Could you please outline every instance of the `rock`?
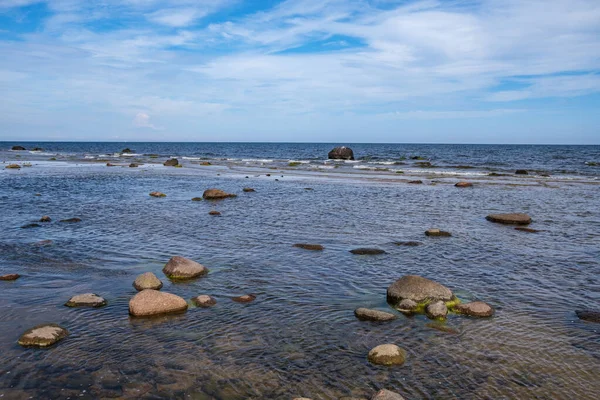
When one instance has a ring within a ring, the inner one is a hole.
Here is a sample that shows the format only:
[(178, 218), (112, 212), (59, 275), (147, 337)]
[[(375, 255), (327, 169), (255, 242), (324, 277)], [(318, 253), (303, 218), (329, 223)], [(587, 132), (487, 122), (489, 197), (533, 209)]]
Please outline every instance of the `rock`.
[(436, 228), (430, 228), (432, 229), (428, 229), (425, 233), (426, 236), (437, 237), (450, 237), (452, 233), (444, 231)]
[(118, 165), (114, 164), (113, 164), (109, 162), (107, 162), (106, 165), (108, 167), (114, 167)]
[(81, 307), (79, 306), (88, 307), (93, 307), (95, 308), (105, 306), (107, 303), (105, 299), (95, 294), (91, 293), (82, 294), (73, 296), (70, 300), (65, 303), (65, 306), (72, 307)]
[(255, 189), (246, 187), (247, 188), (243, 188), (243, 192), (247, 192), (245, 193), (251, 192), (255, 192)]
[(410, 184), (421, 184), (424, 182), (421, 180), (412, 180), (407, 182)]
[(43, 151), (44, 149), (39, 147), (35, 147), (30, 151)]
[(164, 166), (178, 166), (179, 164), (178, 159), (173, 158), (168, 160), (163, 163)]
[(308, 187), (306, 188), (304, 188), (304, 190), (308, 191), (312, 191), (315, 189)]
[(527, 170), (519, 169), (515, 171), (515, 174), (520, 175), (528, 175), (528, 171)]
[(21, 277), (20, 276), (19, 274), (7, 274), (5, 275), (0, 276), (0, 281), (13, 281)]
[(421, 162), (416, 162), (415, 165), (419, 167), (426, 168), (430, 168), (434, 166), (430, 163), (432, 162), (424, 161), (419, 161)]
[(192, 198), (192, 201), (201, 201), (205, 200), (201, 197), (196, 197)]
[(396, 307), (399, 311), (406, 314), (410, 314), (418, 310), (418, 303), (410, 299), (402, 299), (404, 300), (400, 301)]
[(133, 283), (134, 288), (139, 291), (147, 289), (160, 290), (163, 286), (163, 284), (155, 274), (151, 272), (147, 272), (138, 276)]
[(473, 186), (473, 184), (469, 182), (462, 181), (457, 183), (453, 186), (460, 188), (464, 188), (471, 187)]
[(173, 294), (158, 291), (150, 289), (145, 289), (136, 294), (129, 302), (129, 313), (133, 316), (150, 316), (173, 313), (183, 312), (187, 310), (188, 306), (186, 301), (182, 298)]
[(211, 163), (207, 161), (204, 161), (200, 163), (200, 165), (205, 166), (209, 166), (213, 165)]
[(324, 250), (324, 247), (322, 245), (316, 244), (311, 244), (297, 243), (299, 244), (294, 244), (293, 247), (295, 247), (307, 250), (316, 251), (320, 251)]
[(311, 400), (313, 399), (301, 397), (295, 397), (297, 398), (293, 398), (293, 400)]
[(81, 219), (76, 217), (75, 217), (73, 218), (72, 218), (60, 220), (60, 222), (67, 223), (74, 223), (81, 222)]
[(53, 241), (51, 240), (43, 240), (36, 243), (34, 244), (37, 246), (43, 246), (52, 245), (53, 243)]
[(29, 224), (28, 224), (21, 226), (21, 229), (28, 229), (33, 228), (40, 227), (40, 225), (36, 223), (31, 223)]
[(393, 320), (397, 318), (397, 316), (391, 313), (371, 309), (363, 308), (357, 308), (354, 312), (355, 316), (360, 320), (371, 321), (388, 321)]
[(208, 273), (208, 269), (204, 266), (192, 260), (178, 256), (173, 256), (168, 262), (162, 270), (165, 275), (171, 279), (192, 279), (204, 275)]
[(426, 314), (429, 318), (434, 319), (445, 319), (447, 315), (448, 311), (447, 307), (443, 301), (435, 301), (437, 302), (430, 303), (426, 308)]
[(51, 222), (51, 218), (48, 216), (42, 216), (39, 222)]
[(208, 295), (200, 295), (193, 298), (192, 297), (192, 302), (198, 307), (203, 307), (205, 308), (214, 306), (217, 302), (214, 298)]
[(218, 200), (233, 197), (237, 197), (237, 195), (224, 192), (223, 190), (217, 189), (207, 189), (203, 194), (203, 198), (207, 200)]
[(215, 210), (212, 210), (207, 214), (215, 216), (220, 216), (221, 214), (220, 212)]
[(425, 324), (425, 326), (445, 333), (454, 334), (458, 334), (460, 333), (457, 329), (447, 326), (442, 322), (443, 323), (437, 322), (432, 322)]
[(457, 313), (466, 315), (470, 316), (483, 317), (489, 317), (493, 315), (494, 311), (492, 307), (486, 303), (479, 301), (461, 304), (456, 305), (453, 310)]
[(379, 391), (370, 399), (373, 400), (405, 400), (402, 396), (394, 392), (384, 389), (383, 389)]
[(349, 251), (353, 254), (360, 255), (373, 255), (383, 254), (387, 253), (383, 250), (376, 248), (357, 248)]
[(129, 166), (131, 168), (135, 168), (139, 167), (139, 164), (135, 163), (130, 163)]
[(522, 213), (507, 213), (505, 214), (491, 214), (486, 217), (487, 220), (492, 222), (505, 224), (526, 225), (531, 223), (533, 221), (529, 215)]
[(331, 150), (328, 154), (328, 159), (337, 159), (350, 160), (354, 160), (354, 155), (352, 149), (351, 149), (347, 147), (343, 146), (341, 147), (337, 147)]
[(7, 169), (19, 169), (22, 167), (18, 164), (10, 164), (5, 167)]
[(600, 311), (588, 309), (582, 309), (576, 311), (576, 314), (579, 319), (584, 320), (589, 322), (600, 323)]
[(399, 279), (388, 287), (387, 292), (387, 302), (396, 308), (403, 299), (408, 299), (417, 303), (441, 301), (449, 301), (454, 298), (452, 291), (446, 287), (438, 283), (423, 277), (414, 275), (406, 275)]
[(162, 198), (168, 196), (162, 192), (154, 191), (149, 194), (149, 195), (153, 197)]
[(28, 330), (18, 339), (18, 344), (25, 347), (47, 347), (52, 345), (68, 336), (68, 331), (64, 328), (56, 324), (42, 324)]
[(124, 149), (120, 152), (123, 154), (129, 154), (134, 152), (131, 149), (127, 148)]
[(402, 365), (405, 361), (406, 355), (404, 350), (397, 346), (393, 344), (384, 344), (376, 347), (371, 350), (368, 354), (368, 359), (371, 363), (379, 365)]
[(13, 146), (12, 149), (14, 151), (24, 151), (27, 149), (21, 146)]
[(516, 227), (513, 229), (520, 231), (522, 231), (530, 233), (537, 233), (541, 231), (532, 228), (524, 227)]
[(256, 298), (256, 296), (252, 294), (249, 294), (240, 296), (236, 297), (234, 297), (231, 299), (235, 302), (242, 303), (248, 303), (254, 301)]
[(411, 247), (418, 246), (422, 244), (421, 242), (413, 241), (398, 241), (392, 243), (398, 246), (407, 246)]

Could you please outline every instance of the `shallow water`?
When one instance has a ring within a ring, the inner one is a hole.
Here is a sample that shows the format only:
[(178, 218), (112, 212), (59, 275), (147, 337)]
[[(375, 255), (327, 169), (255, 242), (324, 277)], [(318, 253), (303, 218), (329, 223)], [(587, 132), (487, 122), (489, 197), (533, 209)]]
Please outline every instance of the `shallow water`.
[[(592, 177), (569, 182), (556, 178), (483, 179), (472, 189), (456, 189), (454, 177), (438, 180), (422, 174), (425, 185), (409, 185), (404, 178), (375, 172), (333, 171), (322, 173), (289, 168), (273, 170), (245, 164), (200, 167), (190, 163), (179, 169), (147, 164), (139, 168), (108, 168), (103, 165), (32, 161), (33, 167), (0, 171), (0, 207), (4, 227), (0, 235), (0, 274), (16, 272), (23, 276), (15, 282), (0, 282), (0, 398), (131, 398), (262, 399), (366, 397), (382, 387), (397, 391), (409, 399), (600, 398), (600, 325), (578, 321), (573, 310), (586, 306), (600, 308), (600, 188)], [(451, 287), (462, 300), (479, 299), (494, 305), (497, 314), (491, 319), (473, 319), (451, 315), (445, 325), (458, 330), (458, 335), (430, 328), (426, 317), (403, 317), (384, 324), (356, 321), (352, 311), (359, 306), (388, 309), (385, 300), (386, 287), (404, 274), (421, 274)], [(128, 316), (128, 301), (136, 292), (131, 285), (137, 274), (151, 270), (165, 283), (163, 290), (187, 298), (210, 293), (219, 302), (211, 309), (192, 308), (185, 314), (154, 319), (133, 319)], [(42, 322), (57, 322), (70, 330), (69, 337), (48, 350), (24, 349), (15, 343), (23, 331)], [(209, 276), (187, 283), (170, 283), (161, 272), (164, 263), (175, 254), (199, 261), (210, 269)], [(383, 343), (396, 343), (409, 352), (405, 366), (389, 368), (370, 365), (365, 358), (370, 348)], [(539, 233), (531, 234), (484, 220), (487, 213), (529, 212)], [(73, 294), (95, 292), (108, 299), (109, 306), (99, 309), (73, 309), (62, 306)], [(217, 203), (190, 201), (214, 186), (239, 195)], [(347, 250), (374, 245), (388, 252), (377, 256), (355, 256)], [(432, 226), (453, 232), (452, 238), (428, 238), (422, 233)], [(326, 251), (313, 252), (291, 247), (300, 242), (323, 244)], [(233, 303), (230, 297), (247, 293), (257, 294), (257, 300), (249, 304)], [(19, 227), (37, 221), (43, 214), (51, 216), (54, 222), (27, 230)], [(398, 247), (391, 242), (412, 239), (424, 243), (416, 247)], [(164, 199), (150, 198), (147, 193), (158, 190), (168, 194)], [(81, 217), (81, 223), (63, 224), (58, 219)], [(221, 218), (207, 215), (212, 208), (222, 212)], [(255, 187), (256, 193), (242, 193), (245, 186)]]

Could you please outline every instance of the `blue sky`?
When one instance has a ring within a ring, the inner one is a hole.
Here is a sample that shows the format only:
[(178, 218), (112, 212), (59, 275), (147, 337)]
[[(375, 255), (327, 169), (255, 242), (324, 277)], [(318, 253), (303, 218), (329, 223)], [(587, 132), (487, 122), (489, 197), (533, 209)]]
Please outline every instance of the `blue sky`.
[(553, 143), (600, 144), (600, 0), (454, 0), (450, 1), (334, 0), (241, 1), (237, 0), (0, 0), (0, 140), (266, 141), (331, 142), (468, 143)]

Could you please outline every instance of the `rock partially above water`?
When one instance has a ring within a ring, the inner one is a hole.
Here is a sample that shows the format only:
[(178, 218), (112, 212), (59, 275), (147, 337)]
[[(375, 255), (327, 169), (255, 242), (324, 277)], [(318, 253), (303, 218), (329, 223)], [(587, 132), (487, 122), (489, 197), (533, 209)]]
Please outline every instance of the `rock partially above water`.
[(127, 148), (124, 149), (120, 152), (123, 154), (129, 154), (134, 152), (131, 149)]
[(215, 210), (210, 210), (208, 214), (214, 216), (220, 216), (221, 214), (220, 212)]
[(200, 295), (193, 298), (192, 297), (192, 301), (196, 306), (205, 308), (213, 306), (217, 303), (215, 299), (212, 297), (208, 295)]
[(222, 190), (218, 189), (207, 189), (203, 194), (203, 198), (207, 200), (218, 200), (228, 198), (237, 197), (237, 195), (228, 193)]
[(328, 159), (337, 159), (350, 160), (354, 160), (354, 155), (352, 149), (349, 148), (344, 146), (340, 146), (342, 147), (337, 147), (331, 150), (328, 154)]
[(129, 302), (129, 313), (134, 316), (150, 316), (182, 312), (187, 310), (188, 306), (186, 301), (182, 298), (173, 294), (158, 291), (150, 289), (146, 289), (136, 294)]
[(432, 302), (440, 300), (443, 301), (450, 301), (453, 297), (452, 291), (446, 287), (438, 283), (423, 277), (414, 275), (406, 275), (398, 280), (388, 287), (387, 292), (387, 302), (396, 307), (402, 300), (409, 299), (419, 303), (426, 301)]
[(48, 347), (68, 336), (68, 331), (64, 328), (56, 324), (42, 324), (28, 330), (19, 338), (18, 342), (21, 346), (30, 347)]
[(236, 297), (234, 297), (231, 299), (235, 302), (242, 303), (248, 303), (254, 301), (256, 298), (256, 296), (252, 294), (249, 294), (240, 296)]
[(22, 167), (18, 164), (10, 164), (5, 167), (7, 169), (19, 169)]
[(428, 229), (425, 233), (426, 236), (437, 237), (448, 237), (452, 236), (450, 232), (443, 231), (439, 229), (435, 228), (430, 228), (432, 229)]
[(250, 192), (255, 192), (255, 189), (246, 187), (247, 188), (243, 188), (243, 192), (249, 193)]
[(515, 171), (515, 174), (520, 175), (528, 175), (528, 171), (523, 169), (519, 169)]
[(51, 222), (51, 218), (48, 216), (42, 216), (39, 222)]
[(204, 266), (192, 260), (178, 256), (173, 256), (168, 262), (163, 269), (164, 274), (171, 279), (179, 279), (177, 280), (192, 279), (204, 275), (208, 273), (208, 269)]
[(405, 400), (402, 396), (394, 392), (384, 389), (383, 389), (379, 391), (372, 397), (371, 396), (371, 400)]
[(404, 299), (396, 305), (396, 309), (406, 314), (410, 314), (418, 310), (418, 303), (410, 299)]
[(426, 307), (426, 313), (429, 318), (434, 319), (445, 319), (448, 313), (448, 309), (443, 301), (435, 301), (437, 302), (431, 303)]
[(93, 307), (95, 308), (105, 306), (107, 303), (105, 299), (95, 294), (91, 293), (84, 293), (86, 294), (75, 295), (64, 305), (70, 307)]
[(0, 281), (13, 281), (21, 277), (20, 276), (19, 274), (7, 274), (5, 275), (0, 276)]
[(131, 168), (135, 168), (139, 167), (139, 164), (135, 163), (130, 163), (129, 166)]
[(376, 347), (371, 350), (368, 354), (368, 359), (371, 363), (379, 365), (402, 365), (405, 361), (406, 355), (404, 350), (397, 346), (393, 344), (384, 344)]
[(28, 224), (21, 226), (21, 229), (28, 229), (33, 228), (40, 227), (40, 225), (36, 223), (31, 223), (29, 224)]
[(524, 227), (516, 227), (513, 229), (520, 231), (522, 231), (530, 233), (537, 233), (541, 231), (532, 228)]
[(409, 184), (421, 184), (424, 182), (421, 180), (412, 180), (407, 182)]
[(530, 216), (524, 213), (506, 213), (504, 214), (491, 214), (486, 217), (487, 220), (492, 222), (506, 224), (525, 225), (529, 224), (533, 221)]
[(163, 163), (164, 166), (178, 166), (179, 164), (178, 159), (173, 158), (168, 160)]
[(457, 313), (466, 315), (470, 316), (483, 317), (489, 317), (493, 315), (494, 311), (492, 307), (486, 303), (479, 301), (461, 304), (456, 305), (453, 310)]
[(398, 241), (392, 243), (398, 246), (406, 246), (413, 247), (418, 246), (423, 244), (421, 242), (413, 241)]
[(14, 151), (24, 151), (27, 149), (21, 146), (13, 146), (12, 149)]
[(60, 220), (60, 222), (67, 223), (74, 223), (81, 222), (81, 219), (76, 217), (75, 217), (73, 218), (72, 218)]
[(582, 309), (583, 310), (578, 310), (577, 309), (576, 314), (579, 319), (584, 320), (589, 322), (600, 323), (600, 310)]
[(294, 244), (293, 247), (295, 247), (307, 250), (316, 251), (320, 251), (324, 250), (324, 247), (321, 245), (317, 244), (313, 244), (297, 243), (299, 244)]
[(153, 197), (162, 198), (168, 196), (162, 192), (154, 191), (149, 194), (149, 195)]
[(381, 311), (372, 309), (362, 308), (358, 308), (353, 312), (358, 319), (368, 321), (388, 321), (393, 320), (397, 318), (397, 316), (391, 313)]
[(387, 253), (384, 250), (376, 248), (357, 248), (349, 251), (353, 254), (360, 255), (376, 255), (383, 254)]
[(201, 201), (205, 200), (201, 197), (196, 197), (192, 198), (192, 201)]
[(159, 280), (155, 274), (151, 272), (147, 272), (138, 276), (133, 283), (134, 288), (139, 291), (147, 289), (159, 290), (163, 287), (163, 283)]
[(453, 186), (460, 188), (464, 188), (471, 187), (473, 186), (473, 184), (469, 182), (462, 181), (457, 183)]

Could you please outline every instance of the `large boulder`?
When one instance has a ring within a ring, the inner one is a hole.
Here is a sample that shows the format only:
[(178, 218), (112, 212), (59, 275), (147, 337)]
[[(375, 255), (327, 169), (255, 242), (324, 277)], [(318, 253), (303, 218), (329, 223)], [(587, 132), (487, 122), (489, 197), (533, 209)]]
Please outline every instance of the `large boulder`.
[(371, 363), (379, 365), (401, 365), (405, 362), (406, 354), (404, 350), (397, 346), (393, 344), (384, 344), (376, 347), (371, 350), (368, 354), (368, 359)]
[(487, 220), (492, 222), (506, 224), (522, 225), (526, 225), (531, 224), (532, 220), (530, 216), (524, 213), (507, 213), (503, 214), (491, 214), (486, 217)]
[(222, 190), (212, 188), (214, 189), (207, 189), (203, 194), (203, 198), (207, 200), (218, 200), (233, 197), (237, 197), (237, 195), (228, 193)]
[(414, 275), (406, 275), (398, 280), (388, 287), (387, 292), (387, 299), (388, 303), (395, 307), (404, 299), (408, 299), (417, 303), (443, 301), (445, 302), (453, 299), (453, 294), (451, 290), (444, 286), (438, 283), (423, 277)]
[(355, 316), (360, 320), (367, 321), (388, 321), (396, 319), (397, 317), (396, 315), (386, 312), (372, 309), (362, 308), (357, 308), (354, 312)]
[(129, 302), (129, 313), (133, 316), (150, 316), (183, 312), (187, 310), (188, 306), (187, 302), (182, 298), (173, 294), (158, 291), (150, 289), (146, 289), (136, 294)]
[(394, 392), (384, 389), (383, 389), (379, 391), (372, 397), (371, 396), (371, 400), (405, 400), (402, 396)]
[(93, 307), (95, 308), (104, 306), (108, 303), (105, 299), (93, 293), (84, 293), (86, 294), (75, 295), (65, 303), (65, 306), (72, 307)]
[(10, 164), (4, 167), (7, 169), (19, 169), (22, 167), (18, 164)]
[(328, 154), (328, 159), (337, 159), (350, 160), (354, 160), (354, 155), (352, 149), (351, 149), (347, 147), (343, 146), (341, 147), (337, 147), (331, 150)]
[(178, 279), (182, 280), (187, 279), (192, 279), (204, 275), (208, 273), (208, 269), (204, 266), (192, 260), (178, 256), (173, 256), (168, 262), (162, 270), (165, 275), (171, 279)]
[(162, 288), (163, 284), (157, 277), (154, 273), (150, 272), (146, 272), (138, 276), (133, 283), (134, 288), (139, 291), (147, 289), (159, 290)]
[(486, 303), (479, 301), (474, 302), (466, 303), (456, 305), (453, 310), (457, 313), (466, 315), (470, 316), (481, 317), (489, 317), (493, 315), (494, 311), (492, 307)]
[(18, 342), (21, 346), (30, 347), (48, 347), (68, 336), (68, 331), (64, 328), (56, 324), (42, 324), (44, 325), (39, 325), (28, 330), (19, 338)]

